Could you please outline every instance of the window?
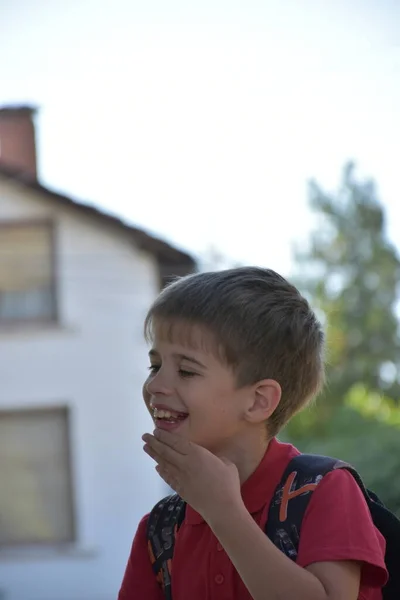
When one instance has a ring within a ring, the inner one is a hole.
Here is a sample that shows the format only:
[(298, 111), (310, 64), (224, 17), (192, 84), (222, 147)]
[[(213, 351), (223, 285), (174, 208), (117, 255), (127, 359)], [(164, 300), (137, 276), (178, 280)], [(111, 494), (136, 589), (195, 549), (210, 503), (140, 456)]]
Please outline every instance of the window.
[(16, 222), (0, 223), (0, 324), (41, 320), (55, 320), (56, 314), (53, 239), (53, 226), (47, 222), (32, 222), (23, 223)]
[(63, 408), (11, 411), (0, 411), (0, 547), (33, 544), (58, 544), (74, 541), (74, 521), (69, 449), (69, 422), (67, 409)]

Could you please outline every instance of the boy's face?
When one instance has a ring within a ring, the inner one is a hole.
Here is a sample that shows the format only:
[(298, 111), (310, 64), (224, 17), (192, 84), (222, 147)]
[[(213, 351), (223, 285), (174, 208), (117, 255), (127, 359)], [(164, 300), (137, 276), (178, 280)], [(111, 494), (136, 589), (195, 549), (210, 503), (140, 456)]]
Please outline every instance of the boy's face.
[(252, 400), (250, 388), (237, 388), (233, 371), (217, 358), (213, 352), (207, 350), (207, 344), (202, 343), (204, 332), (193, 330), (190, 345), (179, 339), (171, 340), (156, 335), (150, 353), (150, 374), (144, 385), (143, 394), (147, 406), (157, 427), (173, 431), (215, 453), (223, 449), (245, 429), (249, 427), (249, 422), (244, 416)]

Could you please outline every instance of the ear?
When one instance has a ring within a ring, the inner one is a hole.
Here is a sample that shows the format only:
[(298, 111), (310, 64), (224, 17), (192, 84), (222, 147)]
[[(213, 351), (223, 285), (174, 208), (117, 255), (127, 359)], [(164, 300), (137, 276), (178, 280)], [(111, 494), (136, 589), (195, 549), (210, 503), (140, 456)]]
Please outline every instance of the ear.
[(278, 382), (272, 379), (266, 379), (258, 382), (252, 387), (251, 396), (251, 402), (246, 411), (246, 420), (253, 423), (260, 423), (266, 421), (273, 413), (277, 407), (281, 399), (282, 391)]

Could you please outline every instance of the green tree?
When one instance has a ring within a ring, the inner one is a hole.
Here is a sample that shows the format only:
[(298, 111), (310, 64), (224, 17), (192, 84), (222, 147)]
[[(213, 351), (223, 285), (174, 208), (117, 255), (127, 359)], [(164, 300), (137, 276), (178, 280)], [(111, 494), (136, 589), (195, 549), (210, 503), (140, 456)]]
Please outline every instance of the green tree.
[(400, 273), (400, 261), (395, 249), (386, 237), (384, 208), (379, 201), (373, 182), (355, 179), (354, 164), (345, 165), (339, 189), (332, 194), (326, 192), (315, 182), (311, 182), (309, 188), (310, 205), (317, 219), (317, 228), (312, 234), (309, 247), (303, 252), (297, 252), (297, 285), (306, 294), (325, 322), (328, 349), (327, 364), (327, 387), (315, 405), (301, 413), (290, 422), (282, 435), (300, 447), (302, 451), (337, 456), (351, 463), (358, 469), (368, 486), (375, 491), (389, 507), (400, 515), (400, 454), (400, 354), (399, 324), (397, 314)]
[[(400, 471), (400, 408), (392, 408), (390, 400), (384, 399), (376, 405), (376, 410), (385, 414), (385, 419), (382, 414), (373, 415), (372, 406), (378, 401), (374, 394), (365, 396), (366, 392), (357, 386), (348, 394), (343, 405), (336, 407), (325, 427), (323, 436), (319, 435), (320, 431), (314, 430), (313, 434), (299, 437), (288, 427), (281, 437), (285, 441), (290, 441), (299, 447), (301, 451), (337, 457), (350, 463), (358, 470), (367, 486), (375, 492), (389, 508), (400, 516), (400, 479), (398, 475)], [(362, 400), (362, 410), (356, 405)], [(387, 409), (384, 404), (389, 404), (389, 413)], [(368, 409), (364, 410), (366, 405)]]
[(395, 309), (399, 299), (400, 263), (396, 250), (386, 237), (384, 208), (378, 199), (374, 182), (356, 180), (353, 163), (349, 163), (344, 167), (341, 184), (334, 194), (325, 192), (314, 180), (309, 184), (309, 199), (310, 205), (318, 220), (318, 226), (312, 234), (310, 246), (305, 252), (297, 252), (296, 257), (299, 276), (298, 286), (310, 297), (313, 304), (326, 318), (328, 351), (327, 360), (328, 385), (320, 404), (328, 408), (342, 403), (347, 391), (355, 384), (361, 382), (371, 391), (381, 391), (400, 403), (400, 348), (399, 325)]

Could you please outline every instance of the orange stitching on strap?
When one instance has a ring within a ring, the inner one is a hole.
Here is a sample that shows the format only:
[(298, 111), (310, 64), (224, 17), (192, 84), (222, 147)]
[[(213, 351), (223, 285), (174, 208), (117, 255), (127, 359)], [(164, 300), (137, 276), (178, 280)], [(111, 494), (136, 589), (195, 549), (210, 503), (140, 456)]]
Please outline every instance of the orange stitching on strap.
[(289, 500), (307, 492), (313, 491), (317, 487), (318, 483), (312, 484), (307, 484), (296, 490), (292, 492), (290, 491), (293, 483), (298, 472), (294, 471), (289, 475), (287, 480), (283, 488), (281, 504), (279, 514), (279, 518), (280, 522), (286, 521), (287, 517), (287, 512)]
[(154, 564), (155, 560), (155, 559), (152, 547), (150, 540), (148, 540), (148, 551), (151, 563)]

